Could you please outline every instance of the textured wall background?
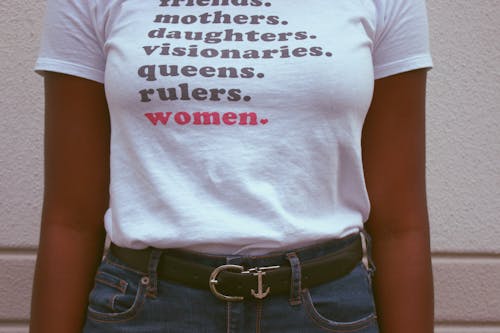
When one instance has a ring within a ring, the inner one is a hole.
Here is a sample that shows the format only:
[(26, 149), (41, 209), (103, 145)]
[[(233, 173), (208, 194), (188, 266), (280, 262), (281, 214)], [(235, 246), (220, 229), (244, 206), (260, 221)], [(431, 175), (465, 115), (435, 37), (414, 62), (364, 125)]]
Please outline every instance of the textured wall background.
[[(436, 325), (438, 333), (500, 333), (500, 225), (499, 221), (500, 199), (500, 43), (498, 23), (500, 19), (500, 2), (496, 0), (428, 0), (432, 44), (435, 66), (429, 75), (428, 112), (428, 184), (436, 294)], [(37, 244), (42, 191), (43, 94), (41, 78), (32, 73), (32, 69), (37, 51), (44, 1), (4, 0), (0, 2), (0, 30), (2, 34), (0, 45), (0, 60), (2, 120), (0, 126), (0, 332), (27, 332), (32, 276)]]
[(435, 69), (430, 72), (428, 102), (428, 186), (432, 232), (438, 332), (500, 332), (500, 225), (499, 220), (500, 196), (500, 42), (498, 22), (500, 18), (500, 3), (496, 0), (428, 0), (428, 4)]

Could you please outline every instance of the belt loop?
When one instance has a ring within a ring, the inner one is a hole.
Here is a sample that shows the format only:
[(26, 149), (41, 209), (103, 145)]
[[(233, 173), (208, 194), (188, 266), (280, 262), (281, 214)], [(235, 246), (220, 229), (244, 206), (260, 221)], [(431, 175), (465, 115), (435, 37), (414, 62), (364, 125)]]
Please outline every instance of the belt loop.
[(371, 247), (372, 247), (371, 242), (371, 238), (367, 231), (365, 229), (361, 229), (360, 232), (361, 242), (363, 253), (362, 262), (367, 271), (370, 275), (373, 275), (376, 269), (372, 258)]
[(291, 276), (290, 297), (289, 301), (290, 305), (301, 305), (301, 268), (299, 258), (295, 252), (291, 252), (286, 254), (288, 260), (289, 260), (291, 267)]
[(149, 282), (147, 285), (147, 295), (156, 298), (158, 291), (157, 285), (158, 277), (157, 271), (160, 259), (162, 254), (162, 250), (157, 249), (152, 247), (151, 251), (148, 266)]

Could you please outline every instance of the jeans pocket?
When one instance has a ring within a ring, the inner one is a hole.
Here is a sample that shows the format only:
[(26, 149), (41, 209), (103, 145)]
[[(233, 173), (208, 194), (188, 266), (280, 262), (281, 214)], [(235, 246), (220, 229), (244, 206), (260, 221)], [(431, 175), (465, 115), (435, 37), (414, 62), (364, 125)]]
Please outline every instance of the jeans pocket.
[(302, 290), (302, 297), (304, 306), (308, 316), (315, 325), (326, 330), (333, 330), (341, 332), (378, 332), (374, 301), (371, 286), (369, 273), (361, 263), (352, 270), (349, 274), (339, 279), (311, 288)]
[(87, 311), (88, 318), (98, 321), (107, 321), (112, 322), (129, 320), (135, 317), (144, 304), (148, 282), (148, 278), (134, 272), (130, 272), (111, 263), (104, 261), (96, 274), (94, 287), (89, 296), (89, 305)]

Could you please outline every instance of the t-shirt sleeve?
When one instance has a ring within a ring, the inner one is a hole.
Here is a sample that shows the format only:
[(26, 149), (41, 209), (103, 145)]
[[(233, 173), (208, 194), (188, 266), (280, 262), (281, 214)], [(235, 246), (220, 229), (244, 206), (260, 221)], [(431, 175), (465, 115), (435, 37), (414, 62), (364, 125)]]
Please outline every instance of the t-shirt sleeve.
[(102, 38), (99, 38), (99, 33), (95, 28), (95, 18), (93, 14), (90, 0), (48, 0), (39, 55), (34, 68), (37, 73), (42, 74), (46, 71), (52, 71), (81, 77), (103, 83), (104, 79), (105, 59), (102, 43)]
[(375, 79), (381, 78), (403, 72), (421, 68), (431, 68), (433, 64), (429, 48), (429, 39), (427, 13), (425, 0), (387, 0), (385, 1), (377, 1), (378, 5), (377, 11), (378, 15), (373, 54), (374, 70)]

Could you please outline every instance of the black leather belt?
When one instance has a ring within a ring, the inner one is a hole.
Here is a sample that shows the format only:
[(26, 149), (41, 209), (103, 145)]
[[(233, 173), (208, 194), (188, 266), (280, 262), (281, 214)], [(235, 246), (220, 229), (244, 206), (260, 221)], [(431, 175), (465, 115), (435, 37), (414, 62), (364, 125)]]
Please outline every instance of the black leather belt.
[[(247, 269), (237, 265), (224, 265), (217, 267), (208, 266), (192, 261), (170, 255), (167, 251), (161, 256), (157, 270), (158, 278), (179, 283), (188, 286), (200, 289), (209, 289), (219, 298), (226, 301), (240, 301), (248, 297), (255, 297), (260, 299), (270, 295), (289, 293), (291, 282), (291, 268), (289, 264), (279, 266), (257, 267)], [(360, 261), (363, 257), (363, 250), (362, 237), (358, 234), (352, 242), (339, 250), (301, 263), (301, 282), (302, 288), (308, 288), (337, 279), (349, 273)], [(134, 269), (143, 272), (148, 272), (148, 263), (152, 249), (136, 250), (123, 248), (111, 243), (110, 250), (114, 256)]]

